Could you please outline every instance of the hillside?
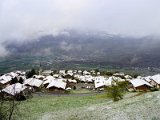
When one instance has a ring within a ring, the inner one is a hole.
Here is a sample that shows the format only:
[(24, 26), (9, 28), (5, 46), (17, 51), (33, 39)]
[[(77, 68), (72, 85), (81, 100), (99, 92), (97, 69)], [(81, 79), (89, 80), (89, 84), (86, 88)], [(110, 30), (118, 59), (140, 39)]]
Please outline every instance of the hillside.
[(34, 95), (34, 97), (20, 103), (13, 116), (16, 120), (24, 120), (28, 119), (35, 120), (85, 120), (118, 120), (124, 119), (122, 120), (158, 120), (160, 119), (160, 115), (159, 111), (160, 107), (160, 91), (156, 91), (158, 92), (139, 93), (135, 92), (131, 93), (126, 93), (123, 99), (117, 102), (114, 102), (103, 94), (86, 94), (88, 95), (82, 94), (74, 94), (62, 96), (50, 95)]
[(62, 31), (58, 36), (49, 35), (45, 35), (38, 38), (34, 40), (28, 40), (31, 42), (19, 43), (16, 42), (12, 43), (7, 43), (7, 48), (10, 52), (10, 56), (6, 58), (0, 60), (1, 69), (6, 68), (4, 69), (13, 68), (19, 69), (24, 68), (29, 68), (33, 66), (39, 65), (41, 61), (46, 68), (48, 64), (49, 67), (57, 65), (57, 68), (60, 68), (67, 65), (62, 65), (67, 63), (74, 64), (89, 64), (87, 63), (93, 64), (97, 66), (100, 65), (105, 66), (107, 65), (123, 67), (160, 67), (159, 59), (160, 61), (160, 54), (158, 54), (160, 49), (159, 47), (160, 43), (159, 38), (151, 36), (141, 37), (143, 38), (126, 37), (118, 35), (113, 35), (102, 32), (91, 32), (85, 33), (72, 30)]
[(57, 120), (61, 119), (62, 120), (104, 120), (158, 120), (160, 119), (160, 115), (159, 111), (160, 107), (160, 93), (159, 91), (157, 92), (152, 92), (137, 96), (133, 96), (127, 95), (126, 98), (120, 101), (116, 102), (108, 101), (87, 106), (79, 108), (74, 108), (69, 110), (65, 110), (54, 112), (44, 113), (44, 114), (41, 118), (40, 116), (40, 120), (50, 120), (52, 119)]

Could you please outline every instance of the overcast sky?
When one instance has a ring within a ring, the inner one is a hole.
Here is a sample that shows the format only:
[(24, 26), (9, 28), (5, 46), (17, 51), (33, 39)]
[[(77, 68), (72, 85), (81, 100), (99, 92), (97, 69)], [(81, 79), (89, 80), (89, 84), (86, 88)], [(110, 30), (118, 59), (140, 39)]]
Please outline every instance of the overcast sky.
[[(160, 36), (160, 0), (0, 0), (0, 51), (6, 51), (5, 50), (4, 42), (9, 41), (17, 40), (21, 41), (25, 40), (29, 40), (41, 34), (41, 33), (46, 34), (58, 34), (59, 31), (66, 29), (70, 29), (94, 31), (105, 31), (109, 33), (126, 35), (135, 36), (156, 35)], [(1, 56), (4, 52), (1, 52), (0, 55)]]

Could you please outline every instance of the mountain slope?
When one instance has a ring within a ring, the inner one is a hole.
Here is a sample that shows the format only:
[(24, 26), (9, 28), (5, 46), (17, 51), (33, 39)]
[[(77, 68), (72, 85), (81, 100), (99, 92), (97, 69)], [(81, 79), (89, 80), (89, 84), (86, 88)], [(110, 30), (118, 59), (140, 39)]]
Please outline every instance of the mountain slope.
[[(7, 49), (11, 52), (11, 56), (5, 59), (2, 63), (7, 60), (12, 59), (12, 60), (19, 59), (23, 59), (24, 62), (27, 57), (27, 61), (31, 64), (33, 64), (39, 61), (50, 63), (50, 64), (55, 63), (58, 61), (63, 62), (71, 62), (78, 63), (87, 62), (100, 64), (107, 65), (112, 65), (124, 67), (128, 66), (130, 67), (134, 66), (139, 67), (148, 67), (146, 66), (156, 67), (160, 66), (160, 55), (159, 53), (160, 49), (159, 47), (160, 43), (160, 39), (150, 36), (145, 37), (141, 38), (126, 37), (117, 35), (113, 35), (107, 34), (103, 32), (87, 33), (79, 32), (72, 30), (64, 31), (59, 34), (60, 35), (55, 36), (51, 35), (42, 36), (30, 42), (23, 44), (11, 43), (7, 45)], [(28, 60), (30, 58), (32, 60)]]

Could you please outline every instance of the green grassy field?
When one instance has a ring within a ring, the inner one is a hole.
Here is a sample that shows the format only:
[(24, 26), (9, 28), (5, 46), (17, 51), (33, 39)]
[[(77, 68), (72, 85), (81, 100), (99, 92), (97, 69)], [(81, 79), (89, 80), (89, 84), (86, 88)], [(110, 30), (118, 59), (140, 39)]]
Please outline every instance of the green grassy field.
[(160, 91), (155, 91), (157, 92), (127, 92), (122, 100), (118, 101), (119, 102), (114, 102), (110, 99), (106, 97), (106, 94), (90, 94), (86, 96), (82, 94), (77, 95), (77, 94), (64, 95), (58, 96), (49, 94), (40, 96), (36, 94), (31, 98), (21, 102), (16, 108), (14, 112), (13, 119), (11, 120), (107, 120), (117, 120), (121, 119), (126, 120), (158, 120), (160, 119), (160, 115), (159, 111), (160, 107)]
[(40, 96), (34, 95), (33, 98), (31, 98), (27, 100), (20, 103), (14, 112), (13, 118), (17, 120), (36, 120), (38, 119), (46, 113), (55, 112), (65, 110), (69, 111), (70, 109), (83, 107), (86, 106), (92, 105), (105, 102), (107, 101), (106, 97), (104, 95), (100, 95), (96, 94), (98, 95), (88, 96), (56, 96), (48, 95)]

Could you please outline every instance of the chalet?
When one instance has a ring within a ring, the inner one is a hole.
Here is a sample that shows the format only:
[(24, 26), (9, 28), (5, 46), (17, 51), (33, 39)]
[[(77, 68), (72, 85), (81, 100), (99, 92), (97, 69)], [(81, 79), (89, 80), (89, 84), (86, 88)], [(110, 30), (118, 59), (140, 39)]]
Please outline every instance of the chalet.
[(91, 73), (85, 70), (84, 72), (83, 70), (83, 75), (90, 75)]
[(41, 86), (43, 82), (43, 81), (38, 79), (32, 78), (28, 78), (30, 79), (26, 79), (24, 82), (25, 85), (28, 86), (32, 87), (32, 90), (35, 91), (39, 91)]
[(95, 70), (92, 70), (90, 71), (92, 75), (96, 75), (96, 74)]
[(35, 75), (32, 77), (38, 79), (42, 80), (46, 77), (42, 75)]
[(129, 80), (133, 78), (129, 75), (125, 75), (125, 77), (124, 75), (125, 79), (129, 79)]
[(97, 75), (100, 75), (102, 73), (98, 72), (97, 71)]
[(8, 84), (9, 86), (9, 84), (12, 79), (13, 78), (9, 75), (5, 74), (6, 75), (0, 76), (0, 89), (5, 88)]
[(52, 74), (54, 72), (51, 70), (44, 70), (42, 73), (42, 75), (47, 76)]
[(52, 76), (47, 76), (44, 80), (43, 84), (45, 88), (53, 81), (56, 79)]
[(26, 74), (26, 72), (22, 71), (16, 71), (15, 73), (21, 76), (25, 76)]
[(160, 88), (160, 74), (156, 74), (158, 75), (155, 75), (150, 78), (152, 81), (153, 86), (157, 87), (155, 88)]
[(82, 72), (81, 70), (80, 70), (78, 70), (78, 74), (80, 74), (81, 76)]
[(73, 76), (74, 75), (73, 70), (68, 70), (67, 73), (68, 75)]
[(109, 77), (105, 82), (105, 86), (112, 86), (113, 78), (114, 77)]
[(26, 89), (28, 88), (24, 85), (19, 83), (15, 83), (15, 84), (10, 85), (3, 89), (2, 92), (4, 92), (10, 95), (14, 96), (20, 93)]
[(59, 74), (62, 75), (66, 75), (66, 71), (64, 70), (59, 70)]
[(97, 76), (99, 77), (95, 77), (94, 80), (95, 88), (101, 88), (105, 86), (105, 83), (106, 79), (102, 76)]
[(73, 70), (73, 74), (76, 74), (78, 71), (77, 70)]
[(58, 93), (64, 93), (66, 88), (66, 84), (67, 86), (66, 80), (62, 79), (56, 79), (52, 81), (47, 87), (47, 88), (49, 92)]
[(61, 76), (58, 74), (54, 74), (53, 77), (58, 78)]
[(76, 82), (76, 80), (68, 79), (67, 82), (67, 88), (76, 89), (77, 80)]
[(134, 79), (129, 82), (132, 84), (134, 90), (142, 91), (146, 91), (150, 89), (152, 86), (152, 85), (145, 81), (146, 80), (140, 79), (136, 78), (138, 79)]

